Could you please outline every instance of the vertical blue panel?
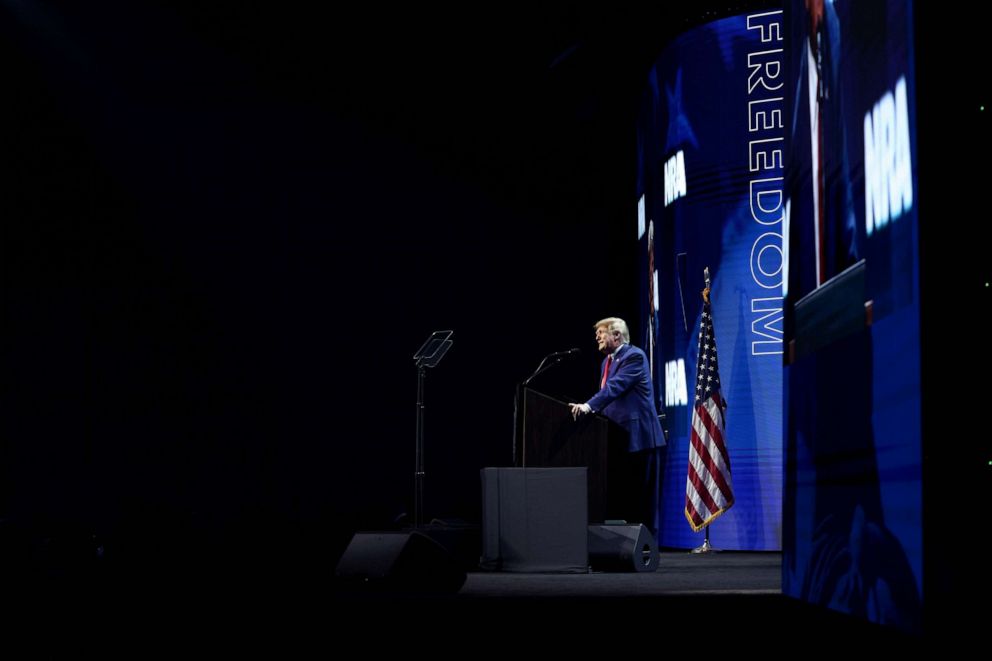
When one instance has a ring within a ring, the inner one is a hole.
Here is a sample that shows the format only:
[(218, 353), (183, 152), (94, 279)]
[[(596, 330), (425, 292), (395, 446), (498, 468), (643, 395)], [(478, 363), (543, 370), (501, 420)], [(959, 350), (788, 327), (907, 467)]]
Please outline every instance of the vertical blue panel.
[[(695, 381), (696, 341), (702, 305), (703, 269), (709, 267), (712, 278), (713, 313), (724, 395), (729, 404), (725, 431), (730, 455), (736, 504), (710, 526), (712, 544), (727, 550), (776, 550), (781, 548), (782, 474), (782, 299), (783, 255), (782, 250), (784, 99), (782, 11), (737, 16), (716, 21), (681, 35), (664, 51), (651, 71), (639, 121), (639, 195), (643, 195), (644, 227), (654, 227), (652, 246), (647, 230), (641, 236), (645, 317), (652, 320), (643, 346), (652, 347), (657, 390), (669, 435), (660, 544), (687, 549), (701, 544), (704, 533), (693, 533), (684, 516), (690, 422)], [(657, 270), (657, 310), (652, 305), (650, 266)]]

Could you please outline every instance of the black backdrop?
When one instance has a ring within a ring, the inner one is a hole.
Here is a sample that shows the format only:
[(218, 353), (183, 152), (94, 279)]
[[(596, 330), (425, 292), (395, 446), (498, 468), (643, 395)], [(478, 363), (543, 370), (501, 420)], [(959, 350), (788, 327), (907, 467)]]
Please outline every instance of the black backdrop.
[[(455, 347), (427, 380), (427, 517), (478, 519), (478, 468), (509, 463), (513, 388), (549, 352), (579, 345), (585, 352), (547, 377), (546, 390), (584, 397), (597, 379), (590, 324), (605, 314), (627, 316), (638, 336), (633, 258), (634, 112), (645, 73), (667, 38), (691, 24), (763, 3), (692, 3), (692, 10), (481, 9), (461, 16), (424, 9), (335, 10), (272, 2), (101, 2), (0, 2), (0, 221), (2, 413), (0, 417), (0, 567), (18, 576), (28, 564), (50, 572), (102, 544), (109, 565), (128, 567), (252, 566), (255, 575), (328, 570), (354, 530), (389, 527), (411, 502), (416, 384), (411, 355), (431, 330), (454, 329)], [(979, 503), (987, 488), (989, 440), (980, 434), (962, 440), (946, 417), (959, 362), (949, 359), (962, 337), (946, 315), (989, 307), (988, 227), (970, 219), (988, 168), (956, 166), (988, 148), (987, 84), (959, 84), (949, 68), (984, 61), (979, 23), (960, 13), (917, 9), (926, 507), (928, 594), (972, 588), (975, 566), (957, 561), (956, 533), (945, 525), (963, 487)], [(988, 373), (988, 342), (969, 345), (977, 374)]]

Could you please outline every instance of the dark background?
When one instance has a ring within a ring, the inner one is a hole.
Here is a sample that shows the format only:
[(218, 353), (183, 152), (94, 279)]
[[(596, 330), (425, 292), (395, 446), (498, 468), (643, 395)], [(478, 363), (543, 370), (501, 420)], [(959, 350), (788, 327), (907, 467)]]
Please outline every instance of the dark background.
[[(668, 39), (690, 25), (771, 3), (696, 2), (689, 8), (576, 9), (564, 4), (529, 9), (331, 8), (277, 2), (102, 2), (0, 2), (0, 127), (3, 412), (0, 421), (0, 512), (4, 571), (59, 572), (101, 547), (108, 565), (125, 569), (243, 569), (270, 576), (329, 570), (355, 530), (401, 526), (412, 502), (416, 387), (412, 355), (432, 330), (453, 329), (455, 346), (426, 380), (426, 518), (479, 520), (479, 468), (510, 463), (514, 387), (550, 352), (580, 346), (582, 353), (534, 385), (583, 399), (595, 388), (598, 366), (591, 325), (605, 315), (626, 317), (637, 339), (634, 113), (647, 70)], [(943, 72), (965, 61), (975, 71), (986, 61), (976, 21), (917, 7), (923, 335), (924, 409), (928, 521), (945, 519), (957, 476), (978, 493), (988, 482), (988, 434), (946, 453), (957, 437), (944, 416), (958, 370), (945, 355), (960, 339), (946, 311), (988, 307), (987, 228), (962, 231), (987, 177), (987, 166), (961, 171), (963, 153), (987, 163), (986, 84), (956, 85)], [(929, 543), (930, 558), (953, 555), (941, 539)], [(976, 359), (988, 366), (987, 341)]]

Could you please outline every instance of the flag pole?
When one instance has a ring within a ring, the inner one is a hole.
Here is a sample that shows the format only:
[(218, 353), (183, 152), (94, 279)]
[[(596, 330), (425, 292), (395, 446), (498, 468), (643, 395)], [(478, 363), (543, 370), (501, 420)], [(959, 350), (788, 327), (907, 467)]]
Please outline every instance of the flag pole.
[[(695, 554), (702, 554), (706, 553), (719, 552), (719, 550), (713, 547), (710, 543), (710, 526), (708, 523), (705, 528), (705, 536), (703, 544), (691, 550), (690, 553)], [(709, 303), (709, 296), (711, 288), (711, 279), (708, 267), (704, 267), (704, 274), (705, 287), (702, 293), (703, 298), (705, 303)]]
[(690, 553), (697, 554), (716, 552), (720, 551), (712, 546), (711, 546), (709, 538), (709, 525), (707, 525), (705, 529), (705, 538), (703, 544), (691, 550)]

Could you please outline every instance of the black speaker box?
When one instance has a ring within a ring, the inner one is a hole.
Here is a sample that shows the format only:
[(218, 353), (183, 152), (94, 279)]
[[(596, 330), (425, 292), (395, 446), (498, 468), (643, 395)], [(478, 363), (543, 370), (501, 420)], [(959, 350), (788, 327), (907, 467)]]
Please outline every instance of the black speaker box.
[(588, 530), (588, 541), (589, 563), (594, 570), (620, 572), (654, 572), (657, 568), (660, 560), (655, 537), (645, 525), (637, 525), (589, 525)]
[(466, 573), (457, 561), (439, 544), (429, 537), (416, 531), (398, 532), (356, 533), (343, 554), (335, 570), (335, 577), (339, 585), (345, 589), (390, 592), (410, 592), (448, 594), (457, 592), (466, 581)]
[(483, 497), (483, 556), (480, 564), (482, 568), (512, 572), (547, 572), (584, 573), (588, 571), (587, 534), (587, 469), (583, 467), (556, 467), (522, 468), (487, 467), (481, 470)]

